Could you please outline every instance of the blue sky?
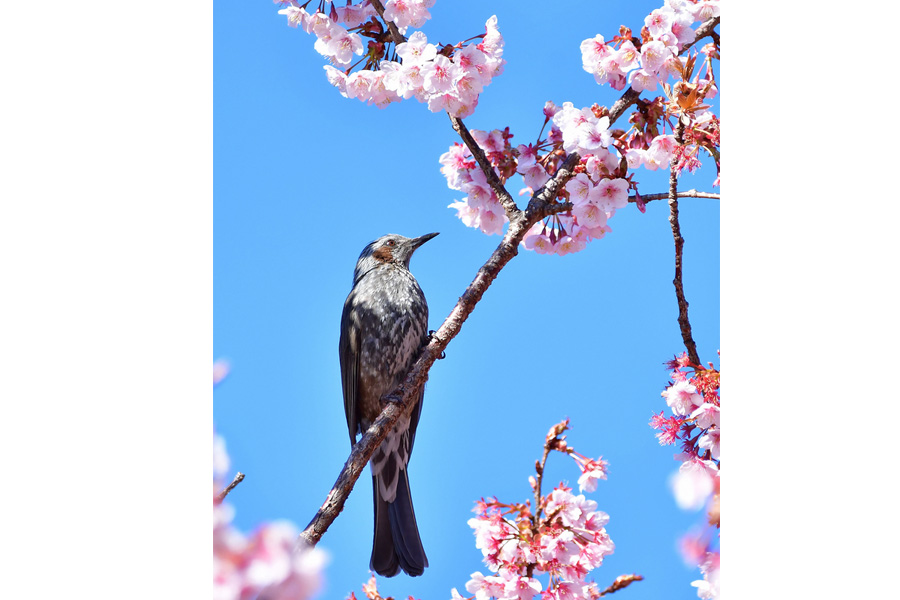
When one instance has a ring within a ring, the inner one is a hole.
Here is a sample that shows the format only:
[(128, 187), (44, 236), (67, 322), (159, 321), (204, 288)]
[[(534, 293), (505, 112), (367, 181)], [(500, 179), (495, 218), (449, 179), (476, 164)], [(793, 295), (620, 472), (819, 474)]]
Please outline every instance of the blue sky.
[[(340, 315), (358, 252), (372, 239), (389, 232), (415, 236), (436, 230), (442, 234), (417, 251), (411, 266), (429, 300), (431, 328), (437, 328), (500, 239), (463, 226), (447, 205), (463, 196), (447, 187), (437, 159), (457, 139), (446, 116), (410, 100), (383, 110), (341, 97), (327, 82), (311, 36), (289, 27), (270, 2), (217, 2), (214, 25), (214, 358), (228, 358), (234, 370), (213, 396), (215, 428), (225, 437), (234, 468), (248, 476), (233, 494), (237, 526), (248, 531), (264, 520), (289, 519), (303, 528), (326, 496), (349, 452), (342, 406), (337, 348)], [(661, 363), (682, 351), (673, 284), (673, 245), (666, 203), (654, 201), (642, 215), (632, 204), (609, 221), (613, 232), (574, 256), (541, 256), (524, 250), (507, 266), (431, 372), (409, 478), (430, 567), (423, 577), (380, 580), (383, 595), (441, 598), (464, 586), (472, 571), (486, 572), (467, 521), (477, 498), (495, 495), (503, 501), (523, 501), (531, 495), (528, 480), (548, 427), (568, 416), (572, 421), (569, 442), (583, 454), (609, 460), (609, 479), (591, 496), (611, 518), (608, 528), (617, 550), (594, 575), (603, 587), (622, 573), (640, 573), (647, 579), (622, 594), (632, 598), (694, 598), (698, 570), (684, 566), (676, 548), (677, 539), (704, 517), (677, 509), (666, 482), (677, 466), (673, 447), (660, 447), (647, 423), (652, 413), (666, 407), (660, 395), (669, 375)], [(439, 2), (423, 29), (430, 41), (455, 42), (483, 32), (484, 22), (495, 13), (505, 40), (506, 71), (486, 88), (474, 115), (465, 120), (470, 129), (512, 128), (514, 144), (537, 138), (545, 101), (611, 104), (620, 94), (598, 84), (581, 67), (579, 42), (598, 33), (610, 38), (622, 23), (638, 30), (657, 2), (568, 2), (551, 9), (524, 11), (520, 2)], [(719, 364), (719, 201), (686, 199), (679, 202), (685, 246), (685, 287), (700, 357)], [(332, 555), (322, 599), (341, 600), (367, 580), (372, 528), (371, 486), (365, 473), (340, 516), (319, 544)], [(548, 484), (576, 481), (579, 473), (571, 460), (558, 454), (549, 461)], [(709, 162), (697, 174), (684, 176), (681, 187), (709, 191), (716, 172)], [(665, 192), (666, 174), (639, 170), (641, 193)], [(521, 186), (514, 180), (508, 187), (515, 195)]]

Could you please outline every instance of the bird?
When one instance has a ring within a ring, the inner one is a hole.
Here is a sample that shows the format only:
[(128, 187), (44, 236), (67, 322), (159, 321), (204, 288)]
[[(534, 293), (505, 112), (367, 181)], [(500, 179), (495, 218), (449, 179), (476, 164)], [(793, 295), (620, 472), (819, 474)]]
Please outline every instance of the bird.
[[(430, 233), (413, 239), (394, 234), (385, 235), (368, 244), (360, 254), (354, 271), (352, 287), (342, 311), (339, 349), (344, 405), (351, 446), (355, 445), (357, 434), (363, 434), (382, 411), (381, 399), (402, 382), (427, 340), (428, 306), (423, 292), (408, 267), (414, 251), (439, 233)], [(371, 457), (374, 506), (374, 531), (370, 568), (380, 575), (391, 578), (402, 570), (410, 576), (422, 575), (428, 562), (420, 537), (410, 493), (407, 469), (422, 408), (422, 389), (411, 414), (402, 416)]]

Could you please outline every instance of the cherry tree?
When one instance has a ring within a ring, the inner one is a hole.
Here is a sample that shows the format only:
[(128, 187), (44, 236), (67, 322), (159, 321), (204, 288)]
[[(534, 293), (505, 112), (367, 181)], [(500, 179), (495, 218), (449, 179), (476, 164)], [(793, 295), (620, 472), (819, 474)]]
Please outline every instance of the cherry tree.
[[(709, 362), (704, 368), (693, 339), (682, 275), (684, 242), (679, 228), (679, 198), (719, 198), (711, 191), (679, 190), (679, 176), (702, 167), (702, 156), (711, 156), (718, 184), (720, 125), (716, 112), (719, 0), (666, 0), (641, 22), (579, 42), (583, 68), (599, 84), (622, 93), (611, 106), (548, 102), (534, 111), (542, 131), (535, 142), (514, 144), (512, 131), (501, 123), (489, 131), (469, 129), (463, 120), (476, 112), (480, 96), (505, 67), (502, 15), (489, 17), (480, 30), (456, 43), (436, 44), (421, 31), (436, 0), (349, 0), (343, 7), (328, 1), (276, 0), (288, 25), (308, 34), (315, 50), (327, 59), (322, 73), (338, 95), (383, 109), (397, 102), (416, 100), (433, 113), (446, 113), (458, 138), (438, 160), (453, 199), (448, 206), (465, 225), (502, 238), (439, 328), (432, 335), (402, 384), (384, 399), (384, 411), (354, 447), (324, 503), (298, 538), (296, 554), (289, 558), (290, 526), (266, 527), (249, 539), (231, 530), (225, 496), (239, 481), (222, 490), (226, 468), (219, 462), (215, 475), (217, 589), (221, 598), (247, 598), (259, 593), (268, 598), (307, 597), (315, 591), (316, 566), (323, 562), (315, 547), (337, 516), (374, 451), (404, 412), (409, 414), (429, 372), (503, 268), (521, 251), (561, 255), (579, 252), (612, 232), (610, 221), (631, 203), (643, 212), (648, 202), (667, 201), (674, 245), (675, 297), (684, 351), (670, 363), (672, 381), (661, 394), (672, 415), (653, 414), (650, 423), (662, 445), (681, 443), (681, 467), (674, 486), (676, 502), (684, 506), (709, 506), (710, 523), (717, 528), (720, 430), (719, 373)], [(580, 470), (579, 491), (590, 493), (606, 475), (605, 462), (578, 454), (565, 440), (568, 421), (551, 428), (531, 483), (533, 498), (523, 502), (479, 501), (471, 526), (491, 574), (473, 573), (464, 587), (472, 599), (595, 598), (621, 589), (642, 577), (624, 574), (604, 589), (586, 578), (615, 547), (604, 528), (609, 517), (593, 501), (561, 484), (543, 495), (542, 482), (548, 455), (557, 451), (571, 456)], [(699, 598), (718, 598), (718, 549), (710, 534), (700, 543), (683, 543), (703, 576), (694, 582)], [(641, 171), (668, 171), (669, 190), (659, 192), (638, 189)], [(517, 195), (528, 200), (522, 208), (508, 188), (521, 180)], [(374, 580), (363, 589), (368, 598), (379, 598)], [(454, 588), (451, 598), (464, 597)]]

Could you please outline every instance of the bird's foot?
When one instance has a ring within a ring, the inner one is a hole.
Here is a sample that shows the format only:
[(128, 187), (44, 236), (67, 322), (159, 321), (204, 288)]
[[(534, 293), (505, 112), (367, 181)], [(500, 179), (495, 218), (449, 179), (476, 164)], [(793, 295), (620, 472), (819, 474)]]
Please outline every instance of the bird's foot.
[[(428, 333), (428, 342), (426, 342), (426, 344), (430, 342), (431, 340), (436, 338), (436, 330), (430, 330)], [(437, 359), (435, 360), (440, 360), (446, 358), (446, 352), (442, 351), (441, 355), (437, 357)]]

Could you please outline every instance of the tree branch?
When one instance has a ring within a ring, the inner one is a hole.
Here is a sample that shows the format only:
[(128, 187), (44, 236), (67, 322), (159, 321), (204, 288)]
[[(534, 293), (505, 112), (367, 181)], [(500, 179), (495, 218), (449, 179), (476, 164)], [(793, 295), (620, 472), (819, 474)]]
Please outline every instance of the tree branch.
[[(684, 240), (681, 235), (678, 217), (677, 187), (678, 175), (676, 164), (671, 164), (670, 169), (670, 187), (668, 197), (670, 209), (670, 215), (669, 220), (672, 230), (675, 246), (675, 277), (673, 281), (679, 310), (678, 321), (684, 343), (691, 361), (697, 365), (701, 364), (692, 335), (691, 327), (688, 316), (688, 303), (684, 294), (682, 278), (682, 259)], [(680, 118), (675, 133), (675, 140), (680, 146), (683, 142), (684, 124)]]

